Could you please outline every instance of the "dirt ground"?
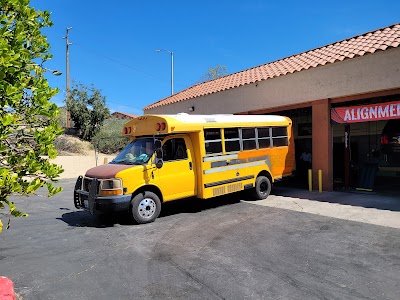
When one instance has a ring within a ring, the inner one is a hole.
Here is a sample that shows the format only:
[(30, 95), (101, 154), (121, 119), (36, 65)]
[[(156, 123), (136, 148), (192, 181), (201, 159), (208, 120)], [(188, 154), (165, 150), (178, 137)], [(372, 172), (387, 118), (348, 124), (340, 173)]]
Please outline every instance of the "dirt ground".
[[(77, 155), (68, 153), (63, 153), (51, 161), (63, 167), (64, 171), (60, 176), (59, 179), (75, 178), (86, 173), (87, 170), (96, 166), (96, 156), (94, 150), (89, 150), (86, 155)], [(116, 155), (108, 155), (99, 153), (101, 154), (97, 154), (97, 165), (99, 165), (110, 162)]]

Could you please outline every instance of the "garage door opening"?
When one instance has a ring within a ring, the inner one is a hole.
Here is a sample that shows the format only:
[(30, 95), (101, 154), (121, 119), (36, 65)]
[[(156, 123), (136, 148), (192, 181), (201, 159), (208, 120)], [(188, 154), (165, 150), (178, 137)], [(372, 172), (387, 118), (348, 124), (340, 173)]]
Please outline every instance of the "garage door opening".
[[(333, 122), (332, 126), (333, 134), (333, 171), (334, 189), (352, 189), (364, 191), (374, 191), (382, 193), (396, 194), (400, 194), (400, 115), (397, 115), (397, 102), (383, 102), (375, 104), (361, 105), (350, 107), (339, 107), (341, 111), (336, 110), (334, 113), (342, 113), (342, 118), (347, 112), (348, 116), (347, 122), (339, 123)], [(332, 120), (338, 121), (340, 117), (332, 115)], [(375, 110), (378, 117), (369, 119), (368, 117), (374, 117)], [(361, 115), (362, 111), (366, 114)], [(349, 119), (350, 117), (357, 121)]]

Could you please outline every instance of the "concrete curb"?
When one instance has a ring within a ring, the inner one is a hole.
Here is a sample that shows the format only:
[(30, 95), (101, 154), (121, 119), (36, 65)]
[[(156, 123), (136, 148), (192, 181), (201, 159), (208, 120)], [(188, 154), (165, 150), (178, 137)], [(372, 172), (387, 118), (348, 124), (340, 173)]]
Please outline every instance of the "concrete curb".
[(0, 300), (16, 300), (15, 292), (14, 289), (14, 285), (12, 281), (6, 277), (0, 276)]

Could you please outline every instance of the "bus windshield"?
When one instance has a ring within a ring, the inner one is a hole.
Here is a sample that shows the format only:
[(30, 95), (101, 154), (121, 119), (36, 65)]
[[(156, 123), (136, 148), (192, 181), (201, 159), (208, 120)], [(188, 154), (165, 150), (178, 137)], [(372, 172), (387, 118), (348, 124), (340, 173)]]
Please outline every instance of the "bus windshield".
[(153, 138), (142, 138), (135, 140), (129, 144), (119, 153), (115, 159), (110, 162), (112, 164), (124, 164), (139, 165), (146, 164), (150, 159), (154, 153), (154, 142)]

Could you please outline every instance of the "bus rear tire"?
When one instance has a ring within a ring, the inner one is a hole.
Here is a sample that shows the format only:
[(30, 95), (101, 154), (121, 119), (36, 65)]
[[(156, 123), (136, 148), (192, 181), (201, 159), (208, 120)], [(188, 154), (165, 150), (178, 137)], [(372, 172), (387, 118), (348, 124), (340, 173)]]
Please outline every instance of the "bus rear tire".
[(258, 200), (266, 199), (269, 195), (271, 191), (272, 185), (271, 187), (271, 182), (268, 177), (264, 176), (258, 176), (255, 183), (255, 187), (253, 193), (254, 197)]
[(161, 211), (161, 202), (158, 196), (152, 192), (146, 191), (135, 195), (131, 201), (131, 214), (134, 220), (139, 224), (149, 223), (154, 221), (159, 215)]

